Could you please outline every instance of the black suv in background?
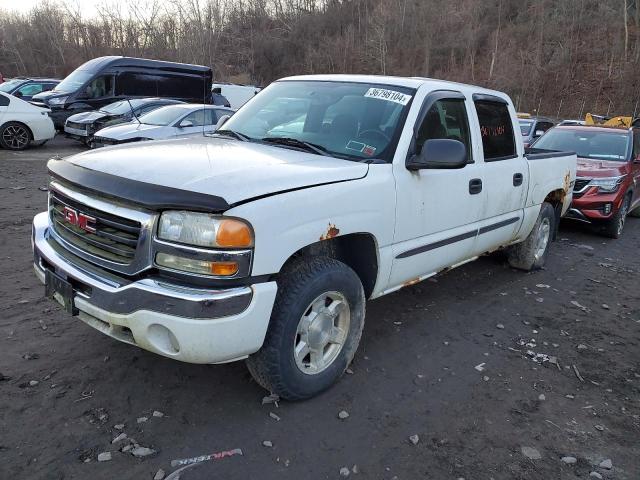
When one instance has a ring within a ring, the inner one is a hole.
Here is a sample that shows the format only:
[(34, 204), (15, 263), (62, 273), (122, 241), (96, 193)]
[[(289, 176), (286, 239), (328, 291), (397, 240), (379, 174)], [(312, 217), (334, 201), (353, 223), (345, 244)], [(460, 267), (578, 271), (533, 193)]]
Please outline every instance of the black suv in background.
[(26, 101), (31, 100), (34, 95), (51, 90), (57, 86), (60, 82), (60, 79), (29, 77), (17, 77), (0, 84), (0, 91), (14, 96)]
[(50, 115), (56, 128), (62, 131), (66, 119), (72, 115), (80, 112), (99, 109), (119, 100), (149, 97), (170, 98), (191, 103), (209, 103), (212, 78), (212, 71), (210, 67), (155, 60), (116, 56), (107, 56), (93, 59), (83, 64), (66, 77), (55, 89), (34, 96), (31, 103), (37, 106), (51, 109)]

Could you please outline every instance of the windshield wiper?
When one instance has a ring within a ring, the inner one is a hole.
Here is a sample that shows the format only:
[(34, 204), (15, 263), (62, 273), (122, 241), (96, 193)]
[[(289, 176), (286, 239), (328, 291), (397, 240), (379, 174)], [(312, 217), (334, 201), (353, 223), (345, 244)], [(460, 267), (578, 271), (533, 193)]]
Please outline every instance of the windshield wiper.
[(285, 146), (289, 146), (306, 150), (319, 155), (328, 156), (332, 156), (326, 148), (320, 145), (315, 144), (299, 140), (294, 138), (288, 137), (266, 137), (261, 139), (264, 143), (272, 143)]
[(216, 131), (212, 133), (215, 134), (213, 135), (218, 134), (225, 136), (230, 136), (239, 140), (246, 142), (250, 141), (249, 137), (236, 131), (231, 130), (227, 129), (221, 129)]

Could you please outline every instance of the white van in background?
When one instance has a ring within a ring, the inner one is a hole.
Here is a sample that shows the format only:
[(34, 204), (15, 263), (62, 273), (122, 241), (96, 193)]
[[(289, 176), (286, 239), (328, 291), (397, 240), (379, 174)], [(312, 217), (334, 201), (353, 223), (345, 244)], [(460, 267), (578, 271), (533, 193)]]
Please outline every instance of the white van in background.
[(226, 83), (212, 83), (212, 92), (219, 93), (228, 100), (232, 109), (236, 110), (258, 93), (262, 88), (250, 85), (242, 85)]

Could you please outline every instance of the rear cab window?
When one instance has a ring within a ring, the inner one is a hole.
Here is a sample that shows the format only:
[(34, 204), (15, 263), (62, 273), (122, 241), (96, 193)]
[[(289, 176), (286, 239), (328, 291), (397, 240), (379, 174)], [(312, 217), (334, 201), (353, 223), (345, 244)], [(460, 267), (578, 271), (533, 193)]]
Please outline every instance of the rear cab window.
[(485, 95), (474, 95), (474, 102), (479, 122), (485, 162), (498, 161), (512, 159), (517, 157), (516, 145), (511, 116), (506, 102), (496, 97), (492, 97)]

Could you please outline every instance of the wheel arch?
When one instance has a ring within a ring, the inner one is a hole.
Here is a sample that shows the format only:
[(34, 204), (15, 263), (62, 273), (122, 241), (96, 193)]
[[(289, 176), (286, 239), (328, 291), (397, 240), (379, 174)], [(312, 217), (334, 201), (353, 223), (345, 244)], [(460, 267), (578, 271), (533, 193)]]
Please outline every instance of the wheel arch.
[(555, 212), (555, 224), (552, 233), (552, 240), (556, 240), (561, 218), (563, 213), (563, 206), (564, 206), (567, 193), (565, 189), (555, 189), (548, 193), (542, 203), (549, 203), (553, 208)]
[(304, 256), (326, 256), (343, 262), (356, 272), (362, 283), (366, 298), (370, 297), (373, 292), (377, 281), (379, 270), (378, 244), (374, 235), (370, 233), (351, 233), (318, 241), (301, 248), (291, 255), (283, 264), (280, 273), (284, 272), (293, 261)]

